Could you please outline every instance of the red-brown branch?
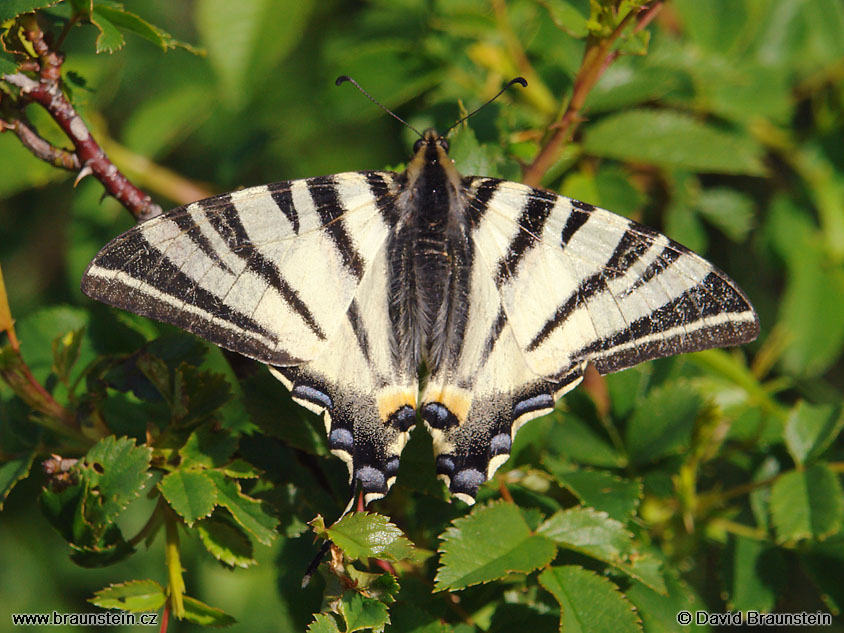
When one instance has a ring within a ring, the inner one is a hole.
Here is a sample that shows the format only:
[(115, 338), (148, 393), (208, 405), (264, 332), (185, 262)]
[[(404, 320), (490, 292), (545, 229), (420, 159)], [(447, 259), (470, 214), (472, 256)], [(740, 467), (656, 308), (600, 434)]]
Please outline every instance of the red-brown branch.
[(638, 32), (650, 23), (662, 7), (663, 0), (656, 0), (637, 12), (630, 11), (607, 38), (601, 39), (589, 38), (582, 63), (574, 82), (572, 96), (560, 121), (552, 126), (555, 130), (551, 137), (541, 149), (533, 161), (523, 172), (523, 183), (535, 187), (540, 185), (542, 177), (553, 164), (565, 143), (571, 139), (577, 127), (583, 119), (581, 113), (584, 104), (589, 93), (607, 68), (618, 56), (618, 51), (610, 50), (634, 17), (638, 21), (633, 32)]
[[(2, 76), (6, 82), (19, 88), (21, 98), (37, 103), (46, 109), (73, 144), (80, 171), (79, 178), (91, 174), (101, 182), (107, 191), (129, 210), (138, 221), (145, 220), (161, 213), (161, 207), (153, 203), (150, 197), (131, 183), (108, 158), (62, 91), (60, 83), (63, 58), (61, 54), (49, 48), (36, 21), (32, 19), (25, 23), (25, 36), (32, 44), (39, 57), (39, 71), (37, 80), (21, 72)], [(46, 155), (51, 163), (58, 156), (62, 156), (61, 161), (71, 160), (50, 146), (46, 148), (24, 130), (30, 144), (24, 143), (28, 148), (39, 147), (40, 154), (34, 151), (36, 156)]]
[(23, 145), (38, 158), (56, 167), (72, 171), (79, 171), (82, 166), (76, 153), (71, 151), (55, 147), (40, 136), (21, 114), (9, 121), (0, 120), (0, 131), (9, 130), (16, 134)]

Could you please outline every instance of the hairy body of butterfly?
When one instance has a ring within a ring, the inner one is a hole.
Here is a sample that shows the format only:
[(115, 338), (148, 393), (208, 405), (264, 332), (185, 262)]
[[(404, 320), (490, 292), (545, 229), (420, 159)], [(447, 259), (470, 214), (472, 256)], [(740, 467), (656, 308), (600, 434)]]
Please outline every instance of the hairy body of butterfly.
[[(153, 219), (116, 238), (99, 253), (83, 276), (83, 292), (104, 302), (184, 328), (226, 348), (267, 363), (301, 405), (323, 414), (331, 452), (346, 461), (367, 502), (384, 496), (396, 478), (401, 453), (419, 414), (433, 436), (438, 472), (456, 496), (471, 504), (480, 486), (508, 458), (515, 433), (525, 421), (552, 411), (556, 399), (579, 383), (588, 362), (606, 374), (649, 359), (754, 340), (759, 320), (745, 296), (725, 275), (703, 259), (657, 232), (593, 206), (520, 184), (488, 178), (459, 176), (447, 154), (447, 142), (430, 129), (423, 135), (405, 172), (353, 172), (255, 187), (196, 202)], [(420, 386), (420, 366), (427, 372)]]

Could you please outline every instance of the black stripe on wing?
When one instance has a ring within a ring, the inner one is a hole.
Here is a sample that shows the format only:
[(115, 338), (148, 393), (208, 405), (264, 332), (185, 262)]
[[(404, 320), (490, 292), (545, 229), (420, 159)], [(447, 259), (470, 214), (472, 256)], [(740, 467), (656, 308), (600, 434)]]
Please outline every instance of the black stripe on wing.
[[(82, 282), (82, 290), (86, 295), (114, 306), (177, 326), (214, 342), (224, 347), (260, 361), (282, 364), (294, 364), (302, 361), (275, 349), (276, 337), (250, 317), (225, 304), (220, 297), (198, 285), (171, 262), (165, 255), (146, 240), (138, 228), (118, 238), (101, 251), (90, 265), (89, 270), (97, 268), (110, 271), (122, 271), (131, 281), (114, 278), (106, 278), (85, 272)], [(138, 288), (133, 281), (149, 286), (154, 293)], [(199, 309), (200, 314), (185, 310), (183, 304)], [(233, 325), (230, 329), (217, 321), (213, 317)]]
[(600, 292), (608, 291), (607, 281), (622, 276), (646, 253), (653, 243), (653, 238), (628, 228), (623, 234), (612, 254), (603, 268), (597, 272), (581, 281), (576, 290), (560, 305), (527, 346), (527, 351), (532, 351), (536, 349), (559, 327), (565, 323), (575, 309)]
[(347, 212), (340, 198), (335, 179), (332, 175), (307, 180), (308, 189), (324, 229), (331, 239), (338, 251), (345, 266), (359, 282), (362, 277), (364, 269), (364, 262), (347, 230), (342, 217)]
[(529, 197), (517, 222), (519, 229), (510, 243), (504, 256), (499, 260), (496, 277), (496, 282), (499, 287), (515, 275), (518, 265), (527, 252), (532, 246), (541, 241), (545, 224), (558, 198), (556, 195), (538, 190), (534, 190)]
[(356, 338), (362, 354), (367, 362), (370, 363), (370, 347), (367, 332), (363, 323), (358, 304), (356, 299), (353, 299), (347, 311), (347, 317), (353, 332)]
[(502, 181), (497, 179), (478, 177), (466, 177), (462, 182), (464, 191), (467, 195), (466, 200), (466, 213), (468, 221), (475, 225), (477, 225), (488, 209), (489, 203)]
[(564, 248), (579, 230), (586, 222), (596, 207), (570, 198), (570, 202), (573, 207), (561, 233), (561, 244)]
[(258, 275), (274, 288), (290, 307), (304, 322), (319, 339), (325, 340), (326, 336), (308, 307), (302, 300), (296, 290), (286, 281), (275, 263), (264, 256), (252, 242), (245, 228), (240, 220), (238, 212), (228, 193), (213, 199), (199, 201), (197, 204), (206, 211), (206, 217), (209, 223), (223, 239), (234, 254), (244, 260), (248, 269)]
[(298, 235), (300, 228), (298, 213), (294, 206), (292, 198), (291, 184), (288, 180), (283, 182), (272, 183), (267, 185), (267, 190), (278, 208), (292, 225), (293, 233)]
[[(714, 270), (699, 283), (676, 298), (650, 313), (634, 321), (621, 331), (594, 341), (574, 354), (575, 359), (591, 359), (601, 374), (618, 371), (648, 360), (717, 347), (743, 344), (755, 339), (759, 332), (759, 324), (755, 314), (750, 318), (753, 309), (744, 295), (725, 280), (721, 273)], [(731, 315), (745, 314), (748, 318), (712, 324), (707, 324), (705, 318), (724, 314)], [(650, 340), (641, 340), (677, 328), (683, 328), (680, 332)]]
[(228, 266), (199, 227), (186, 208), (186, 212), (173, 214), (170, 219), (186, 234), (197, 247), (202, 252), (219, 267), (228, 273), (234, 275), (234, 271)]

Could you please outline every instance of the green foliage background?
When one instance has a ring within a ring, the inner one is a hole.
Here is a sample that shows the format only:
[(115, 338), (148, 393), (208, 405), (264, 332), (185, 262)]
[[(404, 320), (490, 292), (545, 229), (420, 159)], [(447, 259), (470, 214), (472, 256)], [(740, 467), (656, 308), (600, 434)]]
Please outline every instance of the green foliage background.
[[(188, 527), (180, 533), (187, 593), (237, 618), (233, 631), (303, 630), (332, 595), (341, 626), (382, 622), (389, 606), (392, 631), (504, 631), (513, 626), (548, 631), (571, 630), (679, 630), (673, 615), (682, 608), (831, 612), (842, 631), (844, 536), (841, 355), (844, 337), (844, 6), (837, 0), (672, 0), (646, 31), (621, 39), (621, 52), (586, 99), (583, 122), (541, 184), (649, 224), (711, 259), (740, 283), (759, 312), (763, 335), (745, 350), (708, 352), (649, 364), (608, 378), (605, 389), (573, 392), (552, 415), (526, 425), (498, 479), (519, 506), (500, 502), (497, 483), (486, 484), (475, 509), (444, 501), (424, 434), (415, 432), (392, 495), (376, 505), (422, 550), (414, 550), (378, 517), (364, 526), (396, 540), (380, 557), (395, 561), (401, 592), (363, 574), (370, 549), (344, 548), (369, 596), (340, 589), (330, 574), (300, 591), (301, 575), (315, 550), (309, 522), (318, 512), (332, 521), (346, 503), (345, 467), (327, 454), (318, 420), (299, 409), (266, 373), (163, 326), (95, 306), (78, 291), (83, 269), (104, 243), (133, 224), (130, 216), (89, 177), (73, 189), (73, 177), (33, 158), (10, 132), (0, 135), (0, 260), (24, 358), (40, 381), (87, 423), (142, 444), (150, 422), (158, 436), (155, 455), (130, 443), (96, 445), (100, 460), (125, 468), (112, 506), (84, 509), (91, 524), (115, 521), (126, 538), (136, 535), (156, 505), (146, 493), (157, 488)], [(521, 179), (520, 162), (530, 162), (571, 94), (588, 33), (597, 38), (605, 26), (587, 0), (435, 1), (129, 1), (124, 6), (181, 40), (208, 51), (205, 57), (179, 47), (169, 51), (111, 26), (73, 28), (65, 43), (64, 76), (75, 105), (116, 164), (165, 207), (236, 187), (344, 171), (402, 165), (415, 136), (334, 77), (348, 73), (417, 128), (446, 127), (518, 73), (530, 80), (478, 115), (454, 138), (453, 155), (461, 172)], [(39, 496), (45, 478), (37, 465), (54, 451), (77, 458), (91, 447), (33, 424), (25, 404), (0, 382), (0, 482), (7, 493), (35, 453), (33, 472), (10, 492), (0, 521), (0, 612), (94, 611), (86, 600), (108, 584), (147, 578), (167, 586), (163, 535), (115, 565), (83, 569), (70, 560), (67, 541), (78, 545), (77, 562), (93, 551), (61, 527), (62, 500)], [(27, 114), (46, 138), (67, 146), (49, 117), (32, 105)], [(215, 506), (224, 516), (211, 535), (200, 526)], [(363, 527), (346, 525), (329, 532), (339, 545), (347, 529), (352, 543)], [(239, 485), (269, 511), (257, 510), (232, 487)], [(312, 629), (330, 631), (335, 616), (323, 614)], [(119, 538), (104, 528), (95, 547)], [(170, 630), (191, 631), (192, 624), (172, 622)], [(108, 487), (90, 471), (85, 481)]]

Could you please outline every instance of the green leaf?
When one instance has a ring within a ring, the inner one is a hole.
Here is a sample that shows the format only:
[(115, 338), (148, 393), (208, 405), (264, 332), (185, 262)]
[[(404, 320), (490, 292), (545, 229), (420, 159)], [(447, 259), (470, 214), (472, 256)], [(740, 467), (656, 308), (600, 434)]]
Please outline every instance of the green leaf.
[(440, 565), (435, 581), (435, 591), (461, 589), (469, 586), (502, 578), (511, 572), (526, 573), (550, 563), (557, 551), (552, 542), (543, 536), (532, 533), (519, 508), (512, 504), (500, 502), (475, 508), (469, 516), (456, 519), (441, 536), (441, 554)]
[(844, 492), (835, 474), (826, 464), (817, 463), (804, 470), (794, 470), (784, 474), (776, 480), (771, 489), (770, 505), (773, 524), (776, 530), (778, 540), (782, 542), (804, 539), (814, 539), (821, 540), (841, 529), (841, 522), (844, 517)]
[(351, 565), (346, 568), (350, 579), (354, 583), (355, 590), (371, 598), (374, 598), (386, 604), (391, 604), (395, 602), (396, 596), (400, 590), (400, 586), (394, 576), (389, 573), (371, 573), (361, 571)]
[(554, 514), (538, 528), (538, 532), (563, 547), (605, 562), (635, 579), (639, 580), (660, 593), (665, 593), (666, 589), (661, 573), (661, 561), (655, 557), (636, 551), (631, 535), (620, 522), (608, 517), (606, 513), (597, 511), (591, 508), (575, 507)]
[(139, 495), (151, 475), (148, 471), (152, 454), (152, 448), (145, 446), (136, 446), (133, 438), (109, 436), (100, 441), (92, 447), (78, 465), (81, 476), (87, 483), (87, 495), (86, 514), (90, 519), (100, 523), (110, 522), (135, 498)]
[(238, 458), (223, 466), (219, 467), (220, 472), (231, 478), (240, 479), (254, 479), (260, 477), (261, 472), (256, 468), (242, 459)]
[(167, 596), (163, 587), (157, 582), (153, 580), (136, 580), (123, 583), (113, 584), (96, 592), (88, 601), (104, 609), (117, 609), (130, 612), (147, 612), (156, 611), (164, 605)]
[(94, 8), (94, 24), (104, 19), (116, 28), (133, 33), (155, 44), (164, 51), (170, 48), (180, 47), (196, 54), (201, 54), (202, 52), (183, 42), (176, 40), (168, 33), (118, 5), (103, 4), (97, 1)]
[[(225, 377), (221, 374), (213, 372), (200, 370), (193, 366), (183, 363), (174, 371), (173, 406), (174, 416), (182, 422), (186, 423), (205, 419), (217, 413), (218, 409), (227, 403), (231, 397), (231, 388)], [(222, 445), (219, 450), (225, 450), (226, 446)]]
[(591, 114), (598, 112), (610, 112), (657, 100), (676, 92), (691, 91), (692, 79), (687, 72), (670, 67), (658, 66), (643, 66), (635, 60), (620, 59), (608, 67), (587, 97), (584, 108)]
[(381, 629), (390, 622), (389, 614), (387, 605), (375, 599), (362, 596), (360, 593), (349, 591), (344, 593), (340, 601), (339, 610), (346, 623), (345, 633), (366, 629)]
[(583, 148), (591, 154), (622, 160), (652, 163), (664, 167), (679, 168), (697, 172), (757, 175), (764, 175), (764, 169), (761, 162), (762, 149), (753, 138), (724, 131), (687, 115), (667, 110), (633, 110), (610, 115), (590, 127), (587, 131)]
[(200, 467), (217, 468), (228, 462), (232, 454), (237, 448), (238, 438), (224, 430), (218, 430), (213, 423), (206, 423), (192, 432), (183, 446), (178, 450), (182, 460), (180, 466), (184, 468)]
[(549, 463), (550, 470), (557, 480), (568, 489), (585, 505), (607, 513), (612, 518), (623, 523), (629, 520), (635, 513), (641, 499), (643, 491), (641, 481), (620, 478), (607, 471), (583, 469), (577, 470), (565, 469), (560, 465), (555, 467)]
[(589, 4), (584, 2), (565, 0), (543, 0), (541, 3), (548, 11), (551, 18), (556, 26), (572, 36), (578, 38), (583, 38), (588, 34), (587, 21), (589, 17)]
[(279, 63), (296, 45), (306, 32), (305, 25), (313, 7), (311, 0), (296, 2), (275, 2), (267, 0), (242, 0), (236, 4), (225, 0), (200, 0), (196, 4), (196, 20), (202, 42), (208, 53), (208, 58), (219, 79), (221, 97), (233, 109), (238, 109), (248, 102), (252, 95), (261, 91), (261, 82), (255, 78), (269, 76)]
[[(844, 346), (844, 277), (837, 267), (831, 265), (821, 245), (823, 239), (813, 218), (805, 212), (804, 205), (780, 195), (770, 205), (765, 228), (773, 250), (785, 261), (787, 269), (785, 292), (778, 299), (779, 311), (777, 327), (782, 329), (787, 344), (782, 352), (781, 365), (789, 373), (810, 377), (820, 374), (837, 361)], [(821, 324), (823, 327), (807, 327), (807, 324)]]
[(326, 530), (328, 537), (352, 559), (377, 558), (394, 561), (412, 558), (416, 549), (399, 528), (390, 522), (387, 517), (375, 513), (355, 512), (345, 516)]
[(239, 483), (215, 471), (210, 471), (206, 474), (213, 480), (217, 487), (217, 504), (228, 509), (235, 521), (259, 542), (268, 546), (277, 535), (275, 528), (279, 521), (272, 515), (269, 505), (247, 496), (241, 492)]
[(96, 39), (96, 52), (100, 53), (104, 52), (113, 53), (121, 49), (125, 44), (125, 39), (123, 35), (116, 25), (110, 20), (108, 14), (102, 14), (103, 5), (96, 5), (90, 17), (91, 21), (99, 30), (99, 34)]
[(336, 620), (332, 615), (323, 613), (315, 614), (313, 622), (311, 622), (307, 629), (307, 633), (340, 633)]
[(55, 5), (63, 0), (4, 0), (0, 5), (0, 23), (24, 13), (28, 13)]
[(624, 419), (636, 408), (647, 391), (653, 371), (652, 363), (644, 363), (624, 371), (607, 375), (605, 379), (609, 392), (613, 414), (615, 418)]
[[(44, 385), (53, 371), (55, 362), (52, 342), (58, 337), (88, 327), (90, 323), (90, 315), (83, 310), (67, 306), (51, 306), (36, 311), (19, 320), (16, 324), (17, 333), (21, 343), (21, 349), (23, 357), (36, 379)], [(86, 336), (79, 343), (74, 370), (70, 372), (70, 379), (74, 380), (89, 363), (95, 359), (97, 355), (90, 338)], [(65, 397), (64, 385), (56, 385), (54, 394), (61, 402)]]
[(622, 563), (633, 549), (632, 536), (621, 523), (611, 518), (605, 513), (590, 508), (574, 507), (556, 513), (539, 526), (537, 532), (562, 546), (615, 565)]
[(689, 445), (696, 418), (703, 404), (701, 397), (688, 382), (673, 382), (651, 390), (634, 412), (626, 428), (625, 439), (631, 461), (637, 464), (645, 464), (682, 450)]
[(8, 461), (0, 466), (0, 510), (2, 510), (6, 499), (17, 483), (28, 476), (33, 462), (38, 452), (33, 451), (23, 456)]
[(197, 520), (210, 516), (217, 500), (217, 488), (209, 476), (202, 472), (178, 470), (168, 474), (158, 484), (159, 489), (170, 505), (173, 510), (183, 518), (188, 526), (192, 526)]
[(474, 174), (482, 174), (494, 177), (502, 177), (498, 167), (505, 161), (502, 149), (496, 145), (479, 143), (473, 129), (467, 126), (459, 126), (450, 139), (450, 150), (449, 154), (455, 162), (456, 166), (461, 173)]
[(197, 523), (196, 529), (201, 541), (207, 550), (220, 562), (230, 567), (248, 567), (257, 563), (253, 556), (253, 547), (251, 542), (243, 532), (226, 521), (217, 520), (213, 517)]
[(57, 337), (52, 341), (53, 358), (53, 369), (61, 381), (69, 382), (71, 378), (71, 370), (79, 358), (81, 345), (84, 338), (85, 328), (69, 331)]
[(638, 633), (642, 632), (641, 623), (634, 607), (612, 582), (588, 570), (575, 566), (557, 566), (545, 570), (539, 576), (539, 583), (556, 598), (561, 607), (560, 630), (569, 633)]
[(695, 209), (701, 216), (721, 230), (732, 240), (738, 242), (744, 241), (752, 227), (754, 219), (754, 205), (752, 200), (746, 195), (735, 190), (721, 187), (703, 189), (695, 202)]
[[(665, 233), (694, 251), (705, 252), (707, 247), (708, 240), (704, 226), (693, 208), (687, 204), (686, 197), (680, 194), (675, 194), (672, 198), (666, 211)], [(681, 178), (676, 175), (677, 180)]]
[(328, 451), (323, 422), (317, 415), (297, 405), (289, 398), (283, 396), (283, 388), (267, 371), (260, 371), (242, 383), (245, 405), (250, 418), (268, 435), (281, 439), (290, 446), (315, 455), (328, 455)]
[(660, 594), (640, 582), (633, 582), (626, 590), (626, 596), (636, 607), (641, 618), (645, 633), (663, 633), (667, 631), (694, 631), (707, 630), (700, 627), (680, 626), (677, 620), (677, 613), (682, 610), (693, 613), (697, 610), (703, 610), (707, 607), (695, 595), (688, 585), (678, 578), (675, 572), (668, 571), (665, 576), (667, 595)]
[(183, 596), (185, 611), (185, 619), (189, 621), (203, 626), (224, 627), (229, 626), (236, 623), (236, 619), (217, 608), (205, 604), (194, 598), (187, 596)]
[(0, 49), (0, 76), (7, 74), (11, 74), (17, 72), (18, 64), (15, 58), (12, 54)]
[(798, 464), (804, 464), (812, 461), (820, 456), (838, 436), (844, 426), (844, 408), (841, 404), (833, 405), (812, 405), (801, 400), (792, 410), (785, 425), (784, 439), (791, 455)]
[[(624, 465), (625, 460), (612, 446), (609, 442), (600, 435), (585, 421), (578, 415), (574, 413), (555, 412), (551, 414), (559, 421), (555, 428), (552, 440), (552, 448), (558, 449), (560, 453), (578, 463), (601, 467), (619, 467)], [(553, 442), (554, 438), (558, 438), (559, 442)]]
[(767, 613), (773, 610), (780, 592), (784, 588), (788, 570), (780, 550), (768, 543), (744, 537), (731, 535), (725, 554), (725, 558), (723, 567), (725, 586), (728, 596), (728, 609), (742, 611), (754, 610)]

